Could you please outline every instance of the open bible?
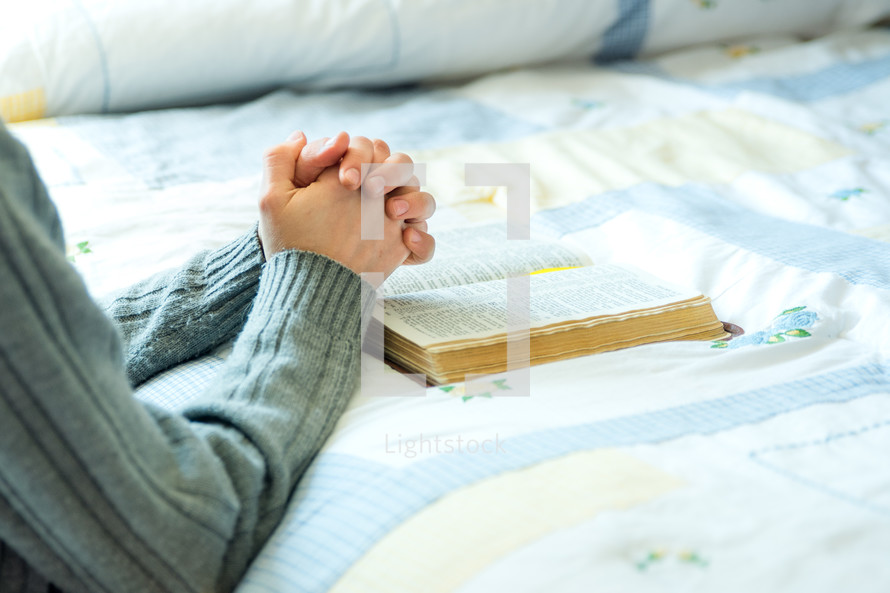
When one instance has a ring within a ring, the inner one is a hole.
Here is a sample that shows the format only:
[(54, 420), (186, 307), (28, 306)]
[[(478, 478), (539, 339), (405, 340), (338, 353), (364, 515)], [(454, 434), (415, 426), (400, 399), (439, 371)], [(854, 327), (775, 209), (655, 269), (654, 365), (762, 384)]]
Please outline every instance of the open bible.
[(718, 340), (727, 336), (706, 295), (676, 286), (637, 269), (611, 264), (595, 265), (585, 253), (567, 242), (543, 240), (507, 241), (504, 225), (486, 225), (437, 233), (437, 253), (433, 261), (422, 266), (399, 268), (384, 284), (384, 347), (386, 359), (401, 370), (425, 374), (429, 383), (440, 384), (463, 380), (466, 374), (498, 373), (507, 370), (508, 277), (528, 276), (528, 300), (522, 312), (527, 312), (530, 364), (537, 364), (660, 341), (681, 340)]

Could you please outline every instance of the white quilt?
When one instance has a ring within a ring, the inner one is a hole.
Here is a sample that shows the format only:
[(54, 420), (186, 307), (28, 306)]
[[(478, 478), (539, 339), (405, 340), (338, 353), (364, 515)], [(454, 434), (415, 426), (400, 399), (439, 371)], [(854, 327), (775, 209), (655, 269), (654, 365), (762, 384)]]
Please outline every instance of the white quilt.
[[(217, 246), (252, 226), (262, 150), (298, 128), (315, 138), (344, 130), (380, 138), (428, 165), (427, 185), (441, 206), (430, 225), (433, 230), (504, 218), (504, 188), (464, 186), (464, 163), (529, 162), (535, 231), (571, 240), (598, 262), (624, 262), (710, 295), (719, 318), (742, 327), (745, 335), (724, 343), (694, 342), (658, 344), (532, 367), (530, 397), (510, 397), (510, 381), (496, 380), (468, 392), (463, 383), (428, 389), (422, 397), (357, 397), (305, 478), (281, 527), (250, 569), (239, 593), (278, 591), (392, 592), (675, 591), (885, 592), (890, 589), (890, 91), (890, 29), (838, 31), (809, 41), (781, 34), (708, 43), (647, 59), (600, 66), (588, 58), (494, 72), (464, 82), (414, 85), (392, 90), (278, 90), (247, 102), (126, 114), (62, 117), (12, 126), (32, 150), (62, 214), (73, 260), (97, 295), (182, 261), (194, 250)], [(221, 352), (163, 374), (142, 387), (139, 396), (173, 406), (200, 392), (226, 354)]]

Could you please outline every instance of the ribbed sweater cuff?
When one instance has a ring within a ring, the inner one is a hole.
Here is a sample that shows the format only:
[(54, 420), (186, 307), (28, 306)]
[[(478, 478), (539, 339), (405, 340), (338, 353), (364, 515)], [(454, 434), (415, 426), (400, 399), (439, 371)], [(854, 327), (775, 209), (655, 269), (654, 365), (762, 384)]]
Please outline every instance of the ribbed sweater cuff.
[[(243, 287), (255, 284), (259, 279), (262, 270), (263, 260), (263, 254), (255, 225), (250, 231), (242, 235), (233, 241), (209, 253), (206, 258), (205, 279), (207, 290), (207, 300), (213, 300), (211, 296), (221, 292), (231, 291), (235, 287)], [(247, 300), (249, 301), (253, 294), (247, 294)]]
[(333, 336), (352, 336), (351, 332), (363, 333), (365, 328), (361, 320), (367, 320), (373, 307), (376, 294), (373, 288), (355, 273), (338, 262), (320, 254), (296, 250), (287, 250), (278, 253), (265, 263), (258, 293), (254, 303), (254, 312), (273, 318), (279, 315), (285, 315), (301, 325), (311, 325), (314, 330), (329, 331)]
[(218, 249), (197, 254), (177, 270), (160, 273), (104, 299), (106, 313), (113, 318), (124, 341), (128, 376), (133, 385), (138, 385), (156, 373), (199, 355), (236, 336), (242, 329), (257, 291), (262, 268), (262, 253), (255, 228)]

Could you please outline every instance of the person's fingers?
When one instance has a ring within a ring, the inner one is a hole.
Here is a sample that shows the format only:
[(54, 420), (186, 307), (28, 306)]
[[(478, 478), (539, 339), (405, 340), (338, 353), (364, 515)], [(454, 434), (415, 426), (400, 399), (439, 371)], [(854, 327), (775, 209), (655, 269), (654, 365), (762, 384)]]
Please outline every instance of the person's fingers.
[(296, 166), (294, 180), (296, 187), (306, 187), (316, 180), (323, 170), (339, 162), (346, 152), (350, 144), (349, 135), (345, 132), (341, 132), (331, 138), (323, 138), (307, 143), (300, 154)]
[(409, 222), (405, 222), (406, 228), (414, 228), (423, 232), (426, 233), (428, 232), (428, 222), (424, 220), (423, 221)]
[[(403, 263), (407, 265), (415, 265), (425, 263), (431, 260), (435, 251), (435, 241), (433, 237), (426, 232), (426, 223), (409, 224), (403, 231), (403, 241), (411, 253)], [(423, 230), (417, 228), (422, 226)]]
[(414, 164), (412, 159), (407, 155), (403, 153), (393, 153), (381, 163), (372, 165), (369, 170), (366, 176), (365, 183), (377, 178), (381, 179), (385, 187), (384, 191), (387, 193), (399, 187), (403, 186), (416, 179), (414, 175)]
[(394, 196), (392, 195), (387, 196), (385, 207), (387, 216), (393, 220), (403, 220), (409, 222), (415, 222), (424, 221), (430, 218), (434, 213), (436, 209), (436, 204), (432, 195), (427, 192), (413, 191), (414, 192), (402, 193)]
[(340, 164), (340, 182), (349, 189), (358, 189), (362, 183), (361, 175), (363, 163), (372, 163), (374, 158), (375, 149), (374, 144), (371, 140), (363, 136), (356, 136), (352, 138)]
[(374, 155), (373, 163), (381, 163), (391, 155), (391, 150), (388, 144), (384, 141), (380, 139), (373, 139)]
[(301, 152), (306, 145), (306, 137), (301, 133), (294, 132), (289, 141), (270, 148), (263, 154), (263, 180), (261, 186), (261, 207), (278, 207), (282, 201), (286, 202), (289, 198), (287, 192), (293, 190), (296, 165)]
[(420, 187), (420, 182), (416, 176), (412, 175), (412, 177), (403, 185), (394, 189), (387, 193), (388, 197), (395, 197), (401, 195), (419, 191)]

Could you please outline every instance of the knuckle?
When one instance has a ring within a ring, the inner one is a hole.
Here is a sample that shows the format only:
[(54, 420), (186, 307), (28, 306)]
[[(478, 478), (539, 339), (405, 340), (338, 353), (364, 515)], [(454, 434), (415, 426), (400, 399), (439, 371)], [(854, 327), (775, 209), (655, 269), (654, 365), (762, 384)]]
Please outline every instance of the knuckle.
[(400, 152), (396, 152), (391, 154), (387, 160), (391, 162), (403, 164), (413, 164), (411, 157), (404, 153)]
[(264, 214), (268, 214), (274, 211), (275, 201), (276, 203), (275, 196), (270, 192), (266, 192), (261, 195), (258, 201), (258, 205), (260, 212)]
[(279, 144), (268, 148), (263, 152), (263, 159), (267, 162), (275, 159), (282, 155), (287, 148), (283, 145)]
[(371, 140), (364, 136), (354, 136), (351, 141), (356, 145), (364, 147), (372, 146)]

